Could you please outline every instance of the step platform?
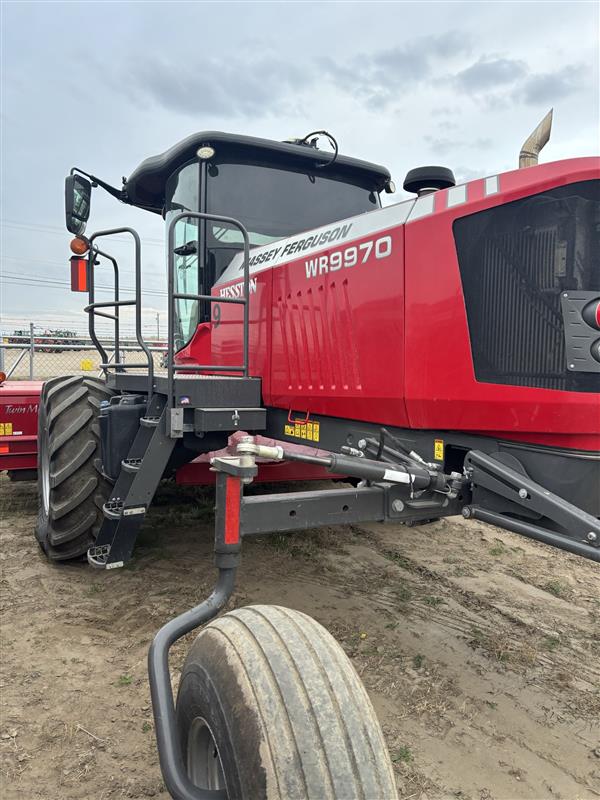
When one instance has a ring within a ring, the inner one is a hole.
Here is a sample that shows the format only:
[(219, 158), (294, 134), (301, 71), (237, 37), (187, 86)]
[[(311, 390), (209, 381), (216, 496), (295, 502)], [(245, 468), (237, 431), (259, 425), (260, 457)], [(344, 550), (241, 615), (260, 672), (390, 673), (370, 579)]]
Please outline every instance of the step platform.
[[(262, 406), (261, 387), (261, 378), (213, 375), (181, 374), (174, 378), (174, 398), (176, 407), (208, 408), (256, 408)], [(109, 374), (106, 382), (109, 387), (118, 391), (146, 393), (148, 385), (148, 373), (135, 373), (117, 372)], [(168, 390), (167, 376), (156, 375), (154, 379), (154, 391), (158, 394), (167, 395)]]

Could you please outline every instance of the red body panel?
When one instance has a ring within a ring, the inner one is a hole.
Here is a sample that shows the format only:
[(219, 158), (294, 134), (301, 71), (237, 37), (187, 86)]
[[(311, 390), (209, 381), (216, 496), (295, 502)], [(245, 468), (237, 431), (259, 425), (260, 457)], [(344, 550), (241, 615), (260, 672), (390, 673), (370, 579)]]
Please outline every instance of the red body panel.
[(37, 469), (37, 420), (42, 382), (30, 381), (9, 381), (0, 385), (0, 471), (11, 470)]
[[(465, 431), (572, 449), (599, 450), (600, 437), (600, 395), (487, 383), (475, 381), (464, 300), (452, 228), (454, 219), (564, 184), (599, 178), (599, 158), (580, 158), (506, 173), (491, 179), (473, 181), (466, 185), (467, 201), (447, 208), (448, 189), (417, 200), (407, 214), (408, 220), (386, 228), (377, 221), (394, 213), (389, 207), (354, 218), (356, 230), (372, 225), (371, 231), (302, 255), (295, 253), (286, 261), (261, 266), (251, 272), (256, 290), (250, 294), (251, 321), (250, 356), (251, 374), (262, 377), (265, 404), (279, 408), (418, 429)], [(222, 323), (212, 331), (211, 343), (214, 363), (241, 363), (241, 306), (221, 305)], [(364, 262), (308, 277), (309, 261), (334, 255), (367, 244), (388, 235), (393, 245), (389, 257), (376, 259), (372, 249)], [(240, 279), (216, 286), (212, 294), (222, 294)]]
[(427, 358), (407, 358), (406, 377), (406, 402), (412, 428), (465, 430), (488, 434), (493, 432), (500, 437), (570, 448), (598, 450), (600, 429), (600, 398), (597, 394), (572, 392), (477, 382), (474, 376), (468, 327), (452, 230), (452, 221), (466, 213), (474, 213), (504, 202), (510, 202), (532, 192), (532, 178), (535, 178), (535, 193), (567, 183), (598, 178), (600, 171), (600, 159), (589, 158), (547, 164), (503, 174), (500, 178), (500, 192), (484, 197), (482, 180), (472, 182), (468, 206), (446, 207), (447, 190), (436, 193), (436, 214), (406, 225), (406, 296), (405, 336), (414, 353), (427, 353)]
[[(350, 247), (330, 248), (323, 253), (331, 257), (334, 253), (349, 249), (356, 250), (359, 263), (350, 269), (320, 275), (309, 282), (306, 277), (305, 259), (295, 259), (287, 267), (272, 270), (272, 322), (269, 405), (319, 414), (377, 422), (393, 414), (395, 425), (408, 426), (403, 397), (404, 369), (404, 336), (401, 311), (404, 301), (403, 247), (404, 239), (402, 226), (390, 231), (377, 233), (376, 239), (390, 239), (391, 251), (387, 258), (376, 259), (373, 247), (368, 255), (366, 245), (374, 239), (373, 235), (352, 241)], [(386, 302), (382, 303), (382, 287), (386, 287)]]

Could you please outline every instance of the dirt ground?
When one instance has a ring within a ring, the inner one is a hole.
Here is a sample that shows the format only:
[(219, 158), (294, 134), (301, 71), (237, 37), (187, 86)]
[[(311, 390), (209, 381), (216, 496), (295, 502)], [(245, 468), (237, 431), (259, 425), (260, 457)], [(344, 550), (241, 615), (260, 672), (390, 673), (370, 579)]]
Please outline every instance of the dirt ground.
[[(246, 542), (238, 587), (230, 606), (259, 602), (283, 604), (312, 614), (341, 641), (363, 680), (380, 717), (397, 774), (400, 796), (406, 800), (546, 798), (576, 800), (600, 797), (600, 572), (598, 565), (482, 524), (454, 518), (419, 527), (369, 525), (268, 537)], [(3, 799), (52, 800), (166, 797), (157, 763), (145, 659), (152, 636), (163, 622), (205, 597), (213, 581), (211, 496), (164, 485), (147, 521), (132, 564), (121, 570), (99, 573), (82, 564), (55, 566), (45, 562), (33, 537), (36, 499), (35, 484), (0, 482), (2, 526), (1, 560), (3, 605), (0, 750)], [(189, 641), (177, 645), (173, 661), (175, 682)]]

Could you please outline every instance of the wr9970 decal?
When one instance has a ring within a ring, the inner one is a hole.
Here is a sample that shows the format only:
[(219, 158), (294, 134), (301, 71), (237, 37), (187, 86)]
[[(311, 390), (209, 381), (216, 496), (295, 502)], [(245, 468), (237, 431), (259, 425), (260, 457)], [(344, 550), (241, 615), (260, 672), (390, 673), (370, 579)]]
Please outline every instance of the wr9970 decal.
[(345, 268), (350, 268), (360, 264), (365, 264), (373, 254), (376, 259), (384, 259), (391, 255), (392, 249), (392, 240), (390, 236), (385, 236), (374, 240), (370, 240), (357, 245), (353, 245), (305, 261), (306, 275), (307, 279)]

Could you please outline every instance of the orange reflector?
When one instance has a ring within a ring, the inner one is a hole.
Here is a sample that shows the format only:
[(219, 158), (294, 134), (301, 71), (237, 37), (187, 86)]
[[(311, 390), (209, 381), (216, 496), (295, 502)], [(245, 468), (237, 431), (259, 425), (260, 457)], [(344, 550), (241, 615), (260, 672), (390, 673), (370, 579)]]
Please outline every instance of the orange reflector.
[(5, 454), (9, 452), (9, 445), (0, 445), (0, 454)]
[(89, 242), (83, 237), (76, 237), (70, 241), (70, 248), (73, 253), (80, 256), (85, 254), (89, 249)]
[(0, 371), (0, 384), (4, 382), (6, 379), (6, 374), (2, 371)]
[(70, 257), (71, 271), (71, 291), (78, 292), (87, 292), (87, 259), (79, 258), (75, 256)]

